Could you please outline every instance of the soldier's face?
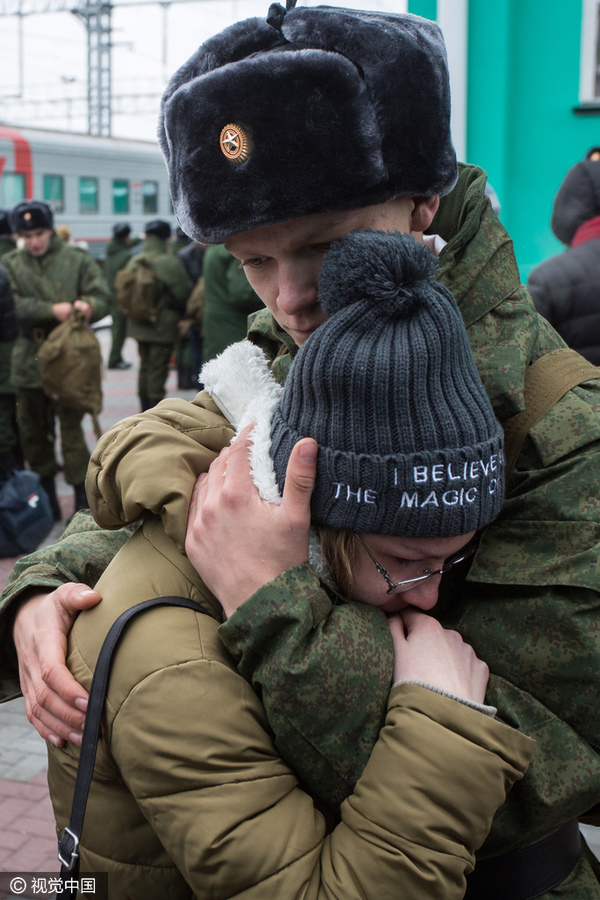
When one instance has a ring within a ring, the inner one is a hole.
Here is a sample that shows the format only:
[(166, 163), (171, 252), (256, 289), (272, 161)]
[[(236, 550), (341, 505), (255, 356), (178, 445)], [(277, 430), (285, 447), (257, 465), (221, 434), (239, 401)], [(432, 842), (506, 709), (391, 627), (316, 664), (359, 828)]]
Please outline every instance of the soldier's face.
[(266, 226), (232, 236), (225, 243), (226, 248), (241, 262), (250, 283), (280, 325), (300, 347), (326, 318), (317, 298), (317, 282), (322, 260), (331, 243), (349, 232), (361, 229), (408, 232), (424, 230), (430, 224), (439, 202), (439, 198), (416, 201), (403, 196), (385, 203), (352, 211), (328, 214), (313, 214), (271, 226)]
[(26, 250), (33, 256), (41, 257), (48, 251), (53, 233), (53, 229), (35, 229), (21, 233)]

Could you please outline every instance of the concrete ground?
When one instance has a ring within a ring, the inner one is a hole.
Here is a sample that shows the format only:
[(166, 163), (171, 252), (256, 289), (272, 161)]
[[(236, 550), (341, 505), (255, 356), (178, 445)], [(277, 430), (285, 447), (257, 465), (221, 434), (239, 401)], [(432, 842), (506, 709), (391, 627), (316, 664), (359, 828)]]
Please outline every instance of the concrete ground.
[[(59, 872), (54, 821), (47, 788), (45, 743), (25, 718), (24, 700), (18, 699), (0, 705), (0, 872), (39, 872), (54, 873)], [(104, 410), (100, 418), (104, 430), (121, 419), (139, 411), (136, 389), (137, 367), (137, 350), (135, 342), (127, 339), (123, 356), (134, 365), (127, 371), (106, 370), (104, 386)], [(65, 526), (65, 520), (73, 513), (73, 491), (59, 475), (57, 479), (57, 492), (64, 518), (53, 530), (44, 543), (48, 544), (57, 540)], [(600, 828), (581, 826), (589, 845), (600, 859)], [(168, 396), (181, 396), (192, 400), (195, 391), (178, 391), (176, 371), (171, 369), (167, 386)], [(15, 560), (0, 560), (0, 589), (3, 587)], [(110, 330), (98, 332), (105, 360), (110, 347)], [(85, 419), (88, 446), (93, 447), (95, 440), (89, 417)]]
[[(24, 699), (17, 699), (0, 705), (0, 872), (36, 872), (55, 873), (59, 871), (54, 820), (48, 793), (46, 773), (46, 744), (26, 719)], [(100, 417), (101, 428), (106, 429), (123, 418), (139, 411), (137, 392), (138, 355), (136, 342), (128, 338), (123, 355), (133, 366), (128, 370), (106, 370), (104, 382), (104, 409)], [(64, 519), (54, 526), (44, 545), (56, 542), (74, 508), (73, 490), (59, 473), (57, 477), (57, 494)], [(192, 399), (196, 391), (178, 391), (176, 370), (171, 369), (167, 386), (167, 396), (179, 396)], [(0, 589), (4, 586), (15, 560), (0, 559)], [(106, 361), (110, 347), (110, 329), (97, 332)], [(90, 417), (85, 416), (84, 425), (88, 447), (93, 447), (95, 440)]]

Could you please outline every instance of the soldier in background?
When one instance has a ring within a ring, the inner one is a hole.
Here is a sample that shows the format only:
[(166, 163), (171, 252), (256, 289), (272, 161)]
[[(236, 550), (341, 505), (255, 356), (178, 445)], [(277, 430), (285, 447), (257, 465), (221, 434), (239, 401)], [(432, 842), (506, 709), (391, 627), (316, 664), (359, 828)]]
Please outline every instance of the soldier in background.
[(14, 468), (23, 468), (23, 459), (19, 443), (16, 422), (15, 388), (10, 378), (10, 361), (13, 344), (18, 332), (18, 324), (13, 297), (8, 276), (5, 269), (0, 264), (0, 483), (4, 481)]
[[(0, 476), (14, 469), (23, 467), (23, 458), (20, 446), (16, 421), (16, 413), (15, 388), (10, 377), (10, 363), (13, 343), (18, 331), (18, 327), (9, 278), (0, 264)], [(17, 247), (12, 235), (9, 210), (0, 209), (0, 258)]]
[(229, 345), (245, 338), (248, 325), (248, 315), (264, 308), (264, 304), (252, 288), (238, 260), (230, 254), (223, 244), (207, 247), (204, 260), (205, 297), (203, 323), (203, 362), (207, 362), (218, 355)]
[(138, 380), (138, 390), (142, 411), (155, 405), (164, 398), (169, 361), (178, 337), (178, 322), (184, 313), (187, 300), (192, 290), (193, 285), (185, 269), (177, 257), (168, 252), (168, 242), (171, 235), (171, 227), (168, 222), (158, 219), (146, 224), (143, 251), (127, 264), (131, 266), (141, 259), (149, 263), (157, 281), (157, 317), (155, 322), (129, 320), (129, 334), (138, 341), (140, 364)]
[(104, 263), (104, 274), (110, 290), (110, 312), (113, 320), (112, 329), (112, 342), (108, 362), (108, 369), (128, 370), (132, 364), (122, 359), (122, 350), (127, 332), (127, 318), (119, 308), (116, 295), (114, 283), (117, 272), (126, 266), (132, 256), (131, 249), (140, 242), (139, 238), (131, 239), (131, 226), (126, 223), (118, 223), (112, 228), (113, 237), (107, 246), (106, 257)]
[(202, 355), (204, 304), (204, 278), (202, 274), (206, 245), (191, 240), (188, 245), (177, 254), (179, 259), (192, 281), (194, 287), (188, 299), (185, 309), (185, 316), (179, 323), (179, 332), (186, 332), (188, 337), (190, 353), (189, 364), (191, 368), (188, 382), (191, 387), (200, 390), (198, 379), (203, 360)]
[(169, 244), (169, 251), (172, 255), (177, 257), (182, 250), (188, 247), (190, 243), (190, 239), (181, 228), (182, 227), (177, 226), (170, 239)]
[(12, 234), (10, 216), (10, 210), (0, 209), (0, 258), (5, 254), (15, 249), (16, 249), (16, 243), (13, 238)]
[(12, 230), (24, 239), (24, 248), (6, 254), (3, 258), (14, 296), (19, 324), (19, 333), (12, 352), (11, 377), (17, 391), (17, 420), (23, 453), (31, 469), (39, 474), (44, 488), (48, 494), (56, 521), (62, 516), (56, 495), (54, 477), (58, 469), (55, 453), (55, 416), (59, 417), (65, 480), (75, 488), (75, 511), (88, 507), (84, 484), (89, 456), (81, 424), (83, 413), (53, 401), (43, 393), (38, 358), (39, 348), (53, 329), (60, 323), (66, 321), (74, 307), (82, 310), (90, 322), (99, 320), (108, 313), (108, 289), (98, 266), (85, 251), (64, 243), (54, 232), (52, 211), (48, 203), (32, 200), (17, 205), (11, 213)]

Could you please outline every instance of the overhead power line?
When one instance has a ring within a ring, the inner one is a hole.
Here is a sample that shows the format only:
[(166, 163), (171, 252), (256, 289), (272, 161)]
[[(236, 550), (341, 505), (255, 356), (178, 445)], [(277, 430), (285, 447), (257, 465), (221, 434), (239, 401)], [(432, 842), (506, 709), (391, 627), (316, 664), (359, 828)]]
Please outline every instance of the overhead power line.
[(111, 137), (114, 107), (112, 92), (112, 12), (114, 8), (159, 4), (163, 10), (163, 74), (166, 78), (166, 48), (167, 10), (172, 3), (202, 2), (202, 0), (141, 0), (135, 3), (128, 0), (114, 4), (109, 0), (84, 0), (77, 5), (77, 0), (0, 0), (0, 16), (17, 16), (19, 23), (19, 91), (17, 95), (8, 99), (24, 99), (23, 72), (23, 36), (22, 29), (23, 17), (31, 15), (69, 11), (84, 23), (87, 35), (87, 100), (88, 134)]

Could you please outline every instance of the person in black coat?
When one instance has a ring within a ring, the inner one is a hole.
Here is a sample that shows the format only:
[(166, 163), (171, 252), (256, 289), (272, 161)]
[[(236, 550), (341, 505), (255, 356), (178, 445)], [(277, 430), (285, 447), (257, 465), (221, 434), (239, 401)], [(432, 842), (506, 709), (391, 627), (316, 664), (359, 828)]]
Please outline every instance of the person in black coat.
[(565, 251), (546, 260), (531, 271), (527, 285), (537, 309), (559, 333), (567, 344), (595, 365), (600, 365), (600, 151), (596, 146), (586, 154), (586, 158), (572, 167), (567, 174), (555, 197), (551, 222), (552, 230), (559, 240), (568, 245)]
[(0, 482), (4, 480), (13, 469), (23, 467), (23, 459), (19, 444), (16, 425), (15, 402), (15, 391), (10, 379), (10, 363), (12, 346), (18, 332), (18, 321), (8, 275), (5, 269), (0, 264)]

